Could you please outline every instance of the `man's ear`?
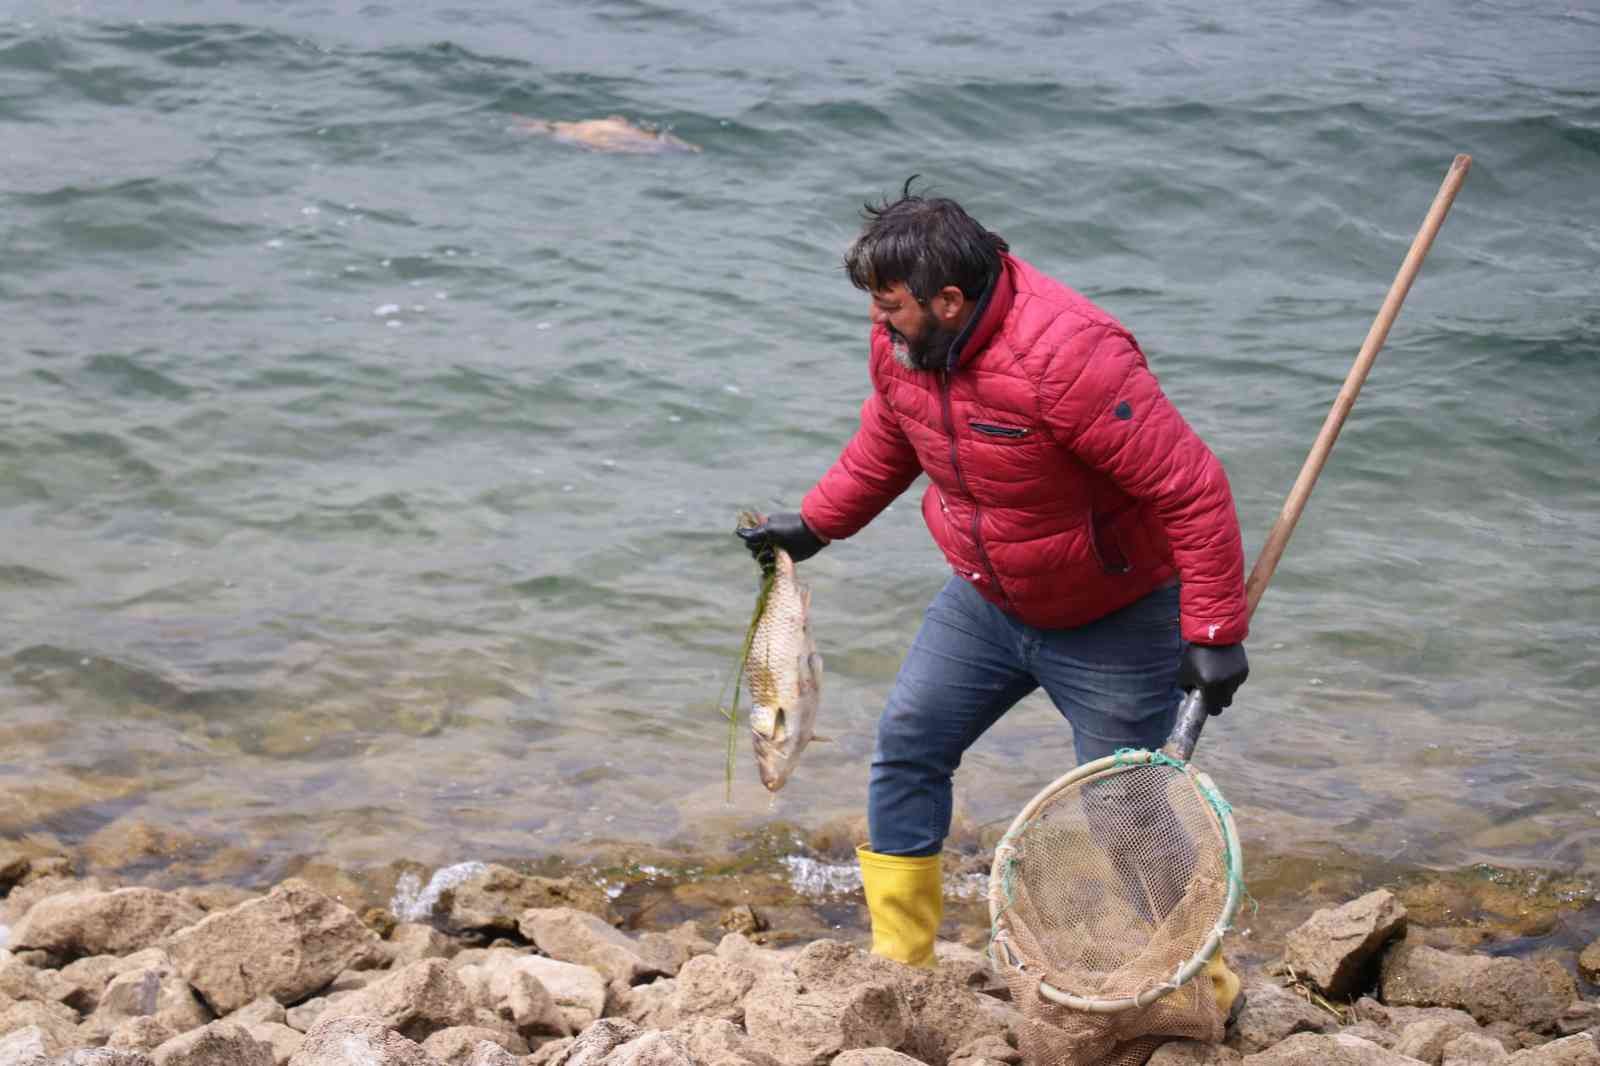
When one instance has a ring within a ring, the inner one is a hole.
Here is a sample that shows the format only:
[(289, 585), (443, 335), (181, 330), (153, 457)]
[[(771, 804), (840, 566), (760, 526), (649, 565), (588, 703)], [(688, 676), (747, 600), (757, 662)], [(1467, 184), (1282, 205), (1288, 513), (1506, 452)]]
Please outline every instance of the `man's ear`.
[(960, 288), (952, 285), (943, 287), (930, 301), (931, 310), (943, 325), (949, 326), (960, 320), (967, 303), (965, 296)]

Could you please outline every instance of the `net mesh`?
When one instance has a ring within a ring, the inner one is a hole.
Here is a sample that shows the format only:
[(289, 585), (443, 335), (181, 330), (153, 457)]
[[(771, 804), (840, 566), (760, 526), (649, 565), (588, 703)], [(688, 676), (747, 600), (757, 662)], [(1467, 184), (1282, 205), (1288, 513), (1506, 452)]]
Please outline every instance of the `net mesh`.
[(1164, 1040), (1181, 1037), (1213, 1042), (1222, 1038), (1225, 1020), (1205, 977), (1187, 982), (1146, 1006), (1106, 1014), (1072, 1009), (1044, 997), (1039, 981), (1079, 997), (1099, 999), (1134, 997), (1171, 984), (1179, 968), (1200, 952), (1215, 929), (1228, 918), (1230, 885), (1240, 874), (1220, 821), (1221, 796), (1202, 787), (1184, 765), (1157, 755), (1148, 762), (1120, 766), (1065, 785), (1040, 800), (1028, 821), (1013, 829), (997, 848), (994, 882), (996, 960), (1020, 963), (998, 966), (1026, 1020), (1021, 1034), (1025, 1059), (1034, 1066), (1131, 1066), (1144, 1063)]

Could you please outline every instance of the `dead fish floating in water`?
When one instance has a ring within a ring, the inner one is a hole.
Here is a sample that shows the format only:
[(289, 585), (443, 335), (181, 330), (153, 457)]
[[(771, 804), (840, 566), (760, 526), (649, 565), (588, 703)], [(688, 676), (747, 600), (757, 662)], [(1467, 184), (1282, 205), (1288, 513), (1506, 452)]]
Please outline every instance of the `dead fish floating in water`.
[(605, 118), (574, 121), (557, 121), (523, 117), (517, 119), (515, 128), (533, 134), (547, 136), (557, 141), (601, 152), (633, 154), (699, 153), (700, 148), (669, 133), (640, 126), (619, 115), (613, 115)]
[[(753, 705), (749, 718), (755, 755), (763, 785), (773, 793), (785, 786), (806, 746), (814, 739), (824, 661), (816, 649), (809, 623), (810, 589), (797, 581), (795, 563), (784, 550), (774, 547), (770, 588), (756, 623), (744, 667), (744, 680)], [(749, 529), (761, 523), (760, 517), (747, 512), (740, 516), (740, 526)]]

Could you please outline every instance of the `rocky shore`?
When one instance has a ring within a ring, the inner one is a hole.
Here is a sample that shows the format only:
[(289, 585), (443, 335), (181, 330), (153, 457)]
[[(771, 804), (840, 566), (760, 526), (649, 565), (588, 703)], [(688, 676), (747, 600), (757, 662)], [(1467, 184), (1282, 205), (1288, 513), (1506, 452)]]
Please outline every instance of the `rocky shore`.
[[(704, 869), (665, 880), (635, 857), (633, 882), (473, 863), (440, 871), (400, 871), (386, 907), (364, 899), (359, 884), (311, 867), (260, 892), (223, 884), (152, 886), (79, 873), (73, 858), (0, 842), (0, 1066), (895, 1066), (1011, 1066), (1024, 1062), (1025, 1024), (981, 955), (981, 903), (956, 892), (935, 972), (911, 970), (864, 953), (858, 921), (830, 933), (827, 909), (786, 904), (763, 878)], [(1444, 877), (1352, 896), (1327, 907), (1273, 893), (1227, 949), (1245, 981), (1247, 1004), (1218, 1046), (1175, 1040), (1155, 1051), (1151, 1064), (1376, 1064), (1600, 1066), (1600, 942), (1568, 945), (1548, 935), (1552, 909), (1529, 908), (1537, 894), (1483, 878), (1476, 899)], [(1492, 899), (1512, 912), (1496, 929), (1480, 921)], [(952, 875), (981, 882), (981, 861)]]

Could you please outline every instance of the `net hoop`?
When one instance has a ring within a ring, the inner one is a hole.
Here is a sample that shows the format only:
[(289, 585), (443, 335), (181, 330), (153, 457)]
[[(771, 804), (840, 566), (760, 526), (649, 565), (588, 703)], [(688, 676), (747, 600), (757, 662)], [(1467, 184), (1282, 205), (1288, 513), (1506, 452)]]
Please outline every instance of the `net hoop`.
[(1069, 1009), (1099, 1014), (1108, 1014), (1147, 1007), (1191, 980), (1217, 952), (1237, 910), (1243, 886), (1242, 854), (1230, 806), (1223, 800), (1210, 776), (1164, 754), (1142, 750), (1125, 750), (1079, 766), (1044, 787), (1017, 815), (996, 848), (988, 894), (992, 934), (989, 950), (994, 966), (1027, 973), (1026, 961), (1017, 956), (1010, 943), (1005, 911), (1009, 903), (1006, 888), (1007, 869), (1015, 849), (1010, 842), (1062, 791), (1099, 777), (1107, 777), (1156, 762), (1180, 768), (1217, 818), (1223, 839), (1229, 871), (1227, 896), (1222, 911), (1209, 934), (1196, 953), (1178, 967), (1168, 980), (1151, 985), (1136, 995), (1113, 998), (1079, 996), (1053, 986), (1041, 978), (1038, 983), (1040, 996)]

